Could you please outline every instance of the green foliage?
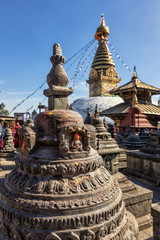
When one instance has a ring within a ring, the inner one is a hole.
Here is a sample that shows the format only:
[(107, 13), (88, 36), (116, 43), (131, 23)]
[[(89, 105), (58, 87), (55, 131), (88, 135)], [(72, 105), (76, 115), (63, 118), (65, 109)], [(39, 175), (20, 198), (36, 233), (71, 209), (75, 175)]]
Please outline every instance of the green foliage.
[(3, 103), (1, 103), (0, 106), (0, 115), (5, 115), (5, 116), (9, 115), (9, 114), (8, 110), (4, 109), (5, 108), (5, 104)]

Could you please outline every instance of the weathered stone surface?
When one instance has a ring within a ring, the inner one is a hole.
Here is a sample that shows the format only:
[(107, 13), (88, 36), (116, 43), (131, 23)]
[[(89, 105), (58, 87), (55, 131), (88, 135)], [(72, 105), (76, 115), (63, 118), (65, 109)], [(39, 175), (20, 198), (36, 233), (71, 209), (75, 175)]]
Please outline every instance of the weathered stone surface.
[[(131, 240), (138, 239), (138, 227), (134, 217), (126, 210), (121, 190), (117, 182), (103, 166), (103, 160), (96, 150), (92, 149), (90, 145), (90, 134), (88, 129), (84, 126), (82, 118), (78, 113), (67, 110), (69, 109), (52, 109), (37, 116), (35, 122), (35, 132), (30, 128), (25, 127), (26, 134), (23, 139), (25, 144), (20, 156), (16, 162), (16, 167), (0, 184), (0, 226), (1, 238), (5, 240), (17, 239), (20, 240), (32, 240), (95, 240), (99, 239), (110, 240)], [(29, 138), (33, 139), (36, 133), (36, 138), (35, 145)], [(54, 59), (62, 59), (61, 56), (57, 58)]]
[(120, 173), (116, 173), (115, 175), (114, 173), (114, 178), (117, 180), (119, 184), (123, 194), (123, 198), (125, 202), (125, 205), (128, 211), (129, 211), (135, 216), (138, 223), (139, 229), (140, 231), (147, 228), (152, 226), (152, 220), (150, 215), (151, 211), (151, 205), (153, 197), (153, 192), (136, 184), (135, 184), (128, 180), (126, 176), (124, 174)]
[(127, 171), (131, 174), (140, 177), (142, 177), (146, 179), (155, 183), (159, 184), (160, 180), (160, 140), (159, 142), (160, 136), (160, 131), (154, 131), (151, 133), (151, 137), (152, 141), (151, 142), (146, 144), (146, 146), (142, 148), (138, 151), (128, 151), (127, 154)]
[(153, 219), (153, 235), (155, 240), (159, 240), (160, 238), (160, 203), (154, 203), (156, 204), (152, 204), (151, 215), (152, 213)]
[[(122, 191), (123, 195), (123, 199), (124, 199), (127, 210), (129, 211), (137, 218), (143, 217), (143, 218), (139, 223), (139, 228), (140, 230), (151, 226), (151, 219), (150, 215), (151, 209), (151, 204), (153, 196), (153, 193), (147, 189), (140, 187), (137, 185), (128, 180), (126, 176), (121, 173), (118, 172), (118, 155), (124, 150), (119, 148), (118, 144), (116, 142), (107, 131), (102, 120), (99, 117), (98, 113), (98, 109), (96, 107), (94, 116), (91, 121), (95, 128), (97, 145), (96, 148), (98, 152), (102, 157), (105, 164), (106, 169), (111, 173), (118, 182)], [(89, 127), (89, 123), (85, 126)], [(143, 224), (142, 220), (144, 220)]]

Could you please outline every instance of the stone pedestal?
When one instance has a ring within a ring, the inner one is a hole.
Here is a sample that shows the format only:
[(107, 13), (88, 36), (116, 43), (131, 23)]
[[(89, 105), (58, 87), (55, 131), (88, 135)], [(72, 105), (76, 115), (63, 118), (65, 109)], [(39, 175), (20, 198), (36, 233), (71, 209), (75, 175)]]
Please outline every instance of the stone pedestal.
[(160, 240), (160, 203), (155, 203), (157, 204), (152, 204), (151, 215), (152, 213), (153, 219), (153, 232), (154, 240)]

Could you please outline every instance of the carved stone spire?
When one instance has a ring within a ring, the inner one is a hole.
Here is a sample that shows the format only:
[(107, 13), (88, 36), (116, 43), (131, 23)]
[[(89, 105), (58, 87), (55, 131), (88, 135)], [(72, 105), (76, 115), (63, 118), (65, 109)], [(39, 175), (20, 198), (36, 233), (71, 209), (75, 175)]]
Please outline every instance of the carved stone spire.
[(58, 109), (69, 109), (68, 96), (73, 93), (73, 88), (67, 88), (67, 87), (69, 80), (67, 75), (63, 67), (63, 63), (65, 62), (65, 57), (62, 56), (61, 46), (60, 45), (56, 43), (53, 47), (53, 56), (51, 56), (50, 60), (53, 65), (52, 69), (51, 70), (47, 76), (47, 82), (49, 86), (49, 89), (45, 90), (44, 91), (44, 95), (48, 97), (48, 108), (49, 110)]

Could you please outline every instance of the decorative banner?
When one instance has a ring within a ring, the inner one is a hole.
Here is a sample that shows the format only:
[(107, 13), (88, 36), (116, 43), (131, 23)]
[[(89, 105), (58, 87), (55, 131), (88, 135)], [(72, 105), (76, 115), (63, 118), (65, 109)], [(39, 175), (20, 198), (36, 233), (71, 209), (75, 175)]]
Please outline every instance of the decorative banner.
[(116, 55), (118, 59), (122, 62), (122, 64), (127, 70), (131, 71), (131, 70), (127, 65), (122, 59), (116, 51), (111, 43), (108, 41), (108, 43), (111, 48)]

